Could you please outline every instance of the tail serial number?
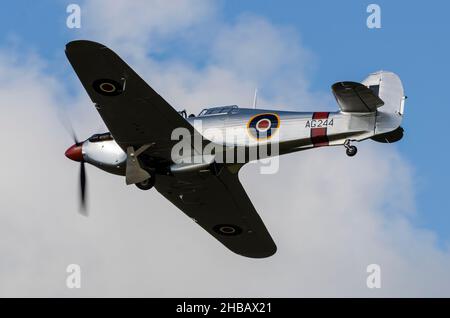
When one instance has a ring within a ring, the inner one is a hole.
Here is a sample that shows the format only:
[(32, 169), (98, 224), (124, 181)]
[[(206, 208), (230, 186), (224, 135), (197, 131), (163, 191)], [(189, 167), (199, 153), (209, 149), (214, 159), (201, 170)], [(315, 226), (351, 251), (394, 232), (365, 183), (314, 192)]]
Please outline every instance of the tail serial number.
[(322, 128), (326, 127), (333, 126), (334, 122), (333, 118), (331, 119), (316, 119), (308, 120), (306, 123), (305, 128)]

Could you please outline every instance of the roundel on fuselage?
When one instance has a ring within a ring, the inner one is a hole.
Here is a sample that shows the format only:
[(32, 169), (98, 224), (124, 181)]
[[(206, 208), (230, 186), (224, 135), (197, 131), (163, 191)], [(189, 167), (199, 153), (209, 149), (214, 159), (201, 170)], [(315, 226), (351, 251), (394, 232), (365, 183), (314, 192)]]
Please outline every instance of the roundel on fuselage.
[(247, 125), (247, 130), (251, 136), (257, 139), (268, 139), (272, 137), (280, 126), (280, 119), (278, 115), (273, 113), (262, 113), (264, 114), (259, 114), (252, 117), (249, 121)]

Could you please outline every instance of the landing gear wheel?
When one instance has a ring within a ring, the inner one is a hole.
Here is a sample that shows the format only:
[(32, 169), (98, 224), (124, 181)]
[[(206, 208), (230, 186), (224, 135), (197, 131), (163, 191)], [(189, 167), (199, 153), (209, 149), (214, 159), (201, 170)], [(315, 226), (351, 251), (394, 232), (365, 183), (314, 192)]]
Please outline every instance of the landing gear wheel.
[(152, 189), (155, 183), (155, 178), (153, 174), (150, 178), (144, 181), (135, 184), (136, 186), (137, 187), (142, 190), (148, 190)]
[(347, 156), (352, 157), (356, 155), (357, 153), (357, 147), (355, 146), (348, 146), (348, 149), (347, 147), (346, 152)]

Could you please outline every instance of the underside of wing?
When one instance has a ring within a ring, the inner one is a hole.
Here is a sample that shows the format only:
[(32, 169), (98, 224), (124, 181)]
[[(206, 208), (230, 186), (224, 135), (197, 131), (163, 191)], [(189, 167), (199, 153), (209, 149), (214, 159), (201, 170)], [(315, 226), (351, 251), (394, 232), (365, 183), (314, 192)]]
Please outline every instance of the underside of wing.
[(158, 191), (224, 245), (232, 251), (243, 256), (254, 258), (262, 258), (272, 256), (276, 251), (276, 246), (238, 179), (238, 173), (227, 166), (222, 166), (214, 173), (208, 171), (183, 178), (172, 176), (158, 176), (155, 186)]
[(103, 120), (118, 144), (125, 150), (130, 146), (137, 147), (149, 144), (153, 145), (147, 152), (156, 157), (160, 157), (164, 159), (170, 159), (170, 152), (174, 142), (171, 139), (171, 134), (174, 128), (186, 128), (193, 134), (193, 127), (137, 74), (113, 51), (98, 43), (84, 40), (69, 42), (66, 47), (66, 55), (91, 99), (95, 104)]
[(332, 85), (332, 90), (335, 97), (340, 107), (343, 112), (350, 112), (361, 113), (374, 112), (379, 107), (383, 106), (384, 102), (379, 98), (376, 88), (370, 88), (360, 83), (352, 82), (339, 82)]

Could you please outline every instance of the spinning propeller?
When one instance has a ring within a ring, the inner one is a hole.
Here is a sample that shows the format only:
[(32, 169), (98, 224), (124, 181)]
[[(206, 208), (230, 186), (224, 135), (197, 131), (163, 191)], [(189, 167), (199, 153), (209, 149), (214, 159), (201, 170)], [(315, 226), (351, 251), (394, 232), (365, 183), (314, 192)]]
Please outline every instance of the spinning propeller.
[(70, 125), (70, 131), (74, 144), (65, 151), (65, 156), (73, 161), (80, 162), (80, 171), (79, 175), (80, 185), (80, 213), (85, 216), (88, 215), (86, 207), (86, 173), (85, 162), (83, 156), (82, 150), (83, 142), (79, 142), (74, 130)]

